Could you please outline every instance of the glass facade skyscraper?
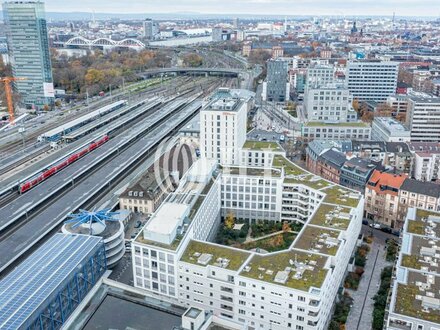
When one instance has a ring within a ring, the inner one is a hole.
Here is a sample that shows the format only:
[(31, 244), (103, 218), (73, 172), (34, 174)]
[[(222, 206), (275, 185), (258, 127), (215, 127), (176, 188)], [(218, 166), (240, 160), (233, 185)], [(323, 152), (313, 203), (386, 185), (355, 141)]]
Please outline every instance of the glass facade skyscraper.
[(26, 80), (18, 81), (14, 82), (14, 88), (20, 95), (22, 104), (41, 106), (47, 104), (52, 104), (54, 100), (53, 82), (47, 28), (44, 7), (44, 3), (39, 1), (11, 1), (3, 3), (3, 11), (6, 28), (10, 60), (14, 77), (26, 78)]

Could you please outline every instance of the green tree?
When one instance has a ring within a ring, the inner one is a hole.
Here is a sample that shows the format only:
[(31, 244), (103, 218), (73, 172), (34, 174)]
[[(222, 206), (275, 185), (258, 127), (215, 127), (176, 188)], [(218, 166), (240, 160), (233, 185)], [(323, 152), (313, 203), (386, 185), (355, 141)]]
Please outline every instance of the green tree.
[(233, 214), (232, 213), (228, 213), (225, 219), (225, 225), (228, 229), (232, 229), (234, 227), (235, 223), (235, 218)]

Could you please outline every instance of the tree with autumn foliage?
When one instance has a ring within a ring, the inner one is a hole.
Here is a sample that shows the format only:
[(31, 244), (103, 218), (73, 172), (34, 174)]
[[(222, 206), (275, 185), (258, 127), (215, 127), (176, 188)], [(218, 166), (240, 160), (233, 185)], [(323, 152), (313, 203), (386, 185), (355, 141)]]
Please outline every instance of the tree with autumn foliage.
[(225, 225), (228, 229), (232, 229), (234, 227), (235, 223), (235, 218), (233, 214), (232, 213), (228, 213), (225, 219)]
[(391, 106), (386, 103), (382, 103), (377, 106), (375, 116), (382, 117), (391, 117), (394, 110), (392, 106)]
[(290, 232), (291, 230), (289, 223), (286, 221), (284, 221), (282, 227), (282, 231), (285, 232)]

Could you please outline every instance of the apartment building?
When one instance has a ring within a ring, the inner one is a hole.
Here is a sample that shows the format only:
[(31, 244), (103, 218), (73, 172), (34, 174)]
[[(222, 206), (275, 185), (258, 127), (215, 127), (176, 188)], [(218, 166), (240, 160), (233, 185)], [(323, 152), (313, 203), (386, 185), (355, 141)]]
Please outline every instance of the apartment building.
[(399, 195), (399, 213), (404, 217), (408, 210), (408, 208), (412, 208), (414, 207), (426, 210), (433, 211), (440, 211), (440, 185), (430, 182), (423, 182), (411, 179), (406, 179), (400, 188)]
[(427, 94), (420, 94), (409, 94), (408, 105), (407, 122), (406, 122), (411, 132), (411, 141), (416, 142), (440, 142), (440, 97), (433, 97)]
[[(185, 175), (176, 191), (169, 196), (148, 222), (133, 243), (132, 249), (134, 285), (173, 303), (210, 310), (215, 317), (237, 323), (244, 329), (326, 329), (330, 320), (333, 304), (356, 244), (357, 235), (360, 231), (363, 208), (363, 198), (360, 194), (325, 180), (302, 169), (289, 161), (281, 154), (272, 155), (271, 167), (255, 167), (223, 166), (217, 169), (214, 163), (202, 159), (193, 165), (202, 169), (192, 169)], [(297, 220), (304, 224), (290, 246), (276, 252), (264, 253), (258, 249), (247, 250), (241, 247), (211, 243), (212, 233), (220, 224), (221, 214), (234, 213), (236, 218), (252, 222), (263, 218), (269, 221)]]
[(248, 140), (239, 151), (241, 155), (239, 165), (244, 166), (271, 167), (274, 155), (278, 155), (285, 156), (285, 152), (283, 148), (279, 144), (275, 142), (257, 141), (252, 141)]
[(403, 229), (401, 247), (392, 279), (391, 294), (386, 310), (385, 328), (390, 330), (415, 329), (438, 329), (440, 325), (440, 238), (440, 213), (416, 208), (409, 208)]
[(149, 214), (154, 212), (163, 201), (168, 193), (173, 189), (173, 184), (169, 172), (164, 170), (156, 172), (151, 171), (141, 177), (141, 179), (131, 186), (126, 189), (119, 197), (120, 209), (129, 210), (135, 213), (140, 213)]
[(332, 65), (328, 65), (315, 64), (308, 67), (307, 72), (306, 84), (307, 88), (313, 88), (324, 87), (335, 82), (335, 69)]
[(408, 104), (408, 97), (405, 92), (405, 94), (395, 94), (391, 95), (387, 98), (385, 102), (388, 106), (392, 107), (392, 116), (395, 117), (402, 118), (402, 121), (406, 121), (407, 112)]
[(326, 85), (326, 87), (312, 88), (314, 87), (307, 88), (304, 98), (304, 109), (307, 115), (308, 121), (320, 121), (337, 123), (335, 122), (353, 122), (357, 121), (357, 114), (352, 106), (353, 99), (348, 89), (347, 89), (342, 85)]
[(410, 149), (414, 156), (413, 166), (413, 170), (412, 174), (415, 179), (422, 181), (436, 181), (439, 179), (440, 163), (440, 143), (434, 142), (413, 142), (409, 144)]
[(250, 98), (243, 98), (232, 94), (230, 90), (226, 88), (221, 88), (210, 97), (204, 105), (200, 113), (200, 149), (202, 157), (218, 160), (220, 164), (232, 165), (233, 164), (237, 165), (240, 159), (239, 150), (243, 145), (246, 139), (246, 134), (247, 112), (250, 101), (251, 102)]
[(407, 177), (406, 175), (398, 175), (375, 170), (368, 181), (365, 190), (365, 216), (391, 228), (401, 228), (403, 224), (402, 220), (399, 216), (399, 192), (402, 185)]
[(368, 60), (354, 60), (347, 63), (347, 78), (346, 80), (347, 86), (353, 96), (361, 101), (369, 101), (384, 102), (391, 95), (395, 94), (397, 85), (398, 69), (399, 63), (390, 61)]

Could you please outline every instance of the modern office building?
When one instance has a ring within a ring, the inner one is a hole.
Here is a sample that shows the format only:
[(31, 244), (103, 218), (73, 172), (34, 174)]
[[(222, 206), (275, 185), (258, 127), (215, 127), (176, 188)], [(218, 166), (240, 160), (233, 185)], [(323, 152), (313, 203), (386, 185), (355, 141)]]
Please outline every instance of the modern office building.
[(272, 102), (286, 102), (289, 98), (289, 86), (287, 78), (288, 74), (288, 64), (286, 61), (279, 59), (270, 59), (267, 63), (267, 68), (266, 91), (265, 95), (267, 101)]
[(304, 109), (307, 115), (308, 121), (320, 121), (337, 123), (340, 122), (352, 122), (357, 121), (357, 114), (352, 105), (353, 99), (348, 89), (341, 85), (326, 85), (326, 87), (322, 87), (315, 88), (311, 87), (307, 88), (304, 98)]
[(3, 12), (6, 28), (10, 61), (14, 77), (27, 79), (14, 82), (14, 88), (20, 95), (21, 99), (21, 103), (31, 106), (39, 106), (52, 104), (54, 101), (54, 93), (52, 73), (48, 36), (44, 7), (44, 3), (39, 1), (11, 1), (3, 3)]
[(103, 240), (99, 237), (84, 235), (75, 235), (55, 234), (9, 274), (0, 281), (0, 329), (36, 329), (40, 330), (53, 329), (60, 329), (75, 309), (99, 280), (106, 270), (106, 258)]
[(407, 213), (405, 223), (401, 237), (400, 251), (392, 279), (391, 294), (386, 310), (385, 328), (389, 330), (416, 329), (438, 329), (440, 325), (440, 220), (440, 213), (414, 208), (410, 208)]
[(159, 32), (158, 26), (156, 22), (149, 18), (148, 18), (143, 21), (143, 37), (148, 40), (153, 40), (155, 37)]
[(335, 82), (335, 69), (333, 66), (327, 65), (316, 64), (308, 67), (307, 72), (306, 84), (306, 88), (315, 88), (324, 87)]
[(433, 97), (427, 94), (417, 93), (419, 94), (409, 94), (408, 103), (408, 110), (406, 122), (411, 132), (411, 141), (416, 142), (440, 142), (440, 97)]
[[(132, 248), (134, 283), (136, 287), (158, 295), (163, 299), (185, 306), (192, 306), (209, 310), (215, 317), (239, 324), (244, 329), (270, 329), (274, 330), (297, 329), (326, 329), (331, 317), (332, 307), (357, 241), (361, 226), (363, 207), (363, 199), (361, 194), (329, 182), (298, 167), (280, 154), (272, 155), (271, 167), (227, 166), (217, 168), (216, 162), (201, 158), (182, 180), (176, 191), (170, 195), (154, 214), (133, 243)], [(276, 222), (285, 221), (303, 223), (302, 228), (288, 247), (275, 252), (270, 252), (259, 249), (248, 249), (212, 243), (222, 216), (232, 213), (238, 219), (253, 223), (263, 220)], [(261, 145), (247, 146), (247, 150), (261, 150)], [(270, 149), (266, 144), (263, 149)]]
[(235, 95), (228, 88), (220, 88), (205, 103), (200, 113), (200, 150), (203, 157), (216, 160), (223, 165), (239, 164), (239, 150), (245, 142), (246, 138), (247, 112), (251, 101), (251, 97), (246, 98)]
[(367, 123), (363, 122), (332, 123), (323, 121), (319, 122), (319, 121), (314, 122), (310, 121), (302, 125), (302, 129), (301, 134), (304, 139), (310, 141), (317, 139), (342, 140), (353, 139), (351, 140), (367, 141), (371, 139), (371, 127)]
[(400, 122), (390, 117), (375, 117), (372, 124), (371, 138), (375, 141), (394, 142), (409, 142), (411, 138), (411, 133), (409, 129)]
[(349, 61), (347, 67), (347, 76), (346, 80), (347, 86), (353, 96), (361, 101), (368, 101), (385, 102), (388, 97), (396, 93), (398, 72), (398, 63), (396, 62), (373, 60), (358, 60), (354, 61)]

